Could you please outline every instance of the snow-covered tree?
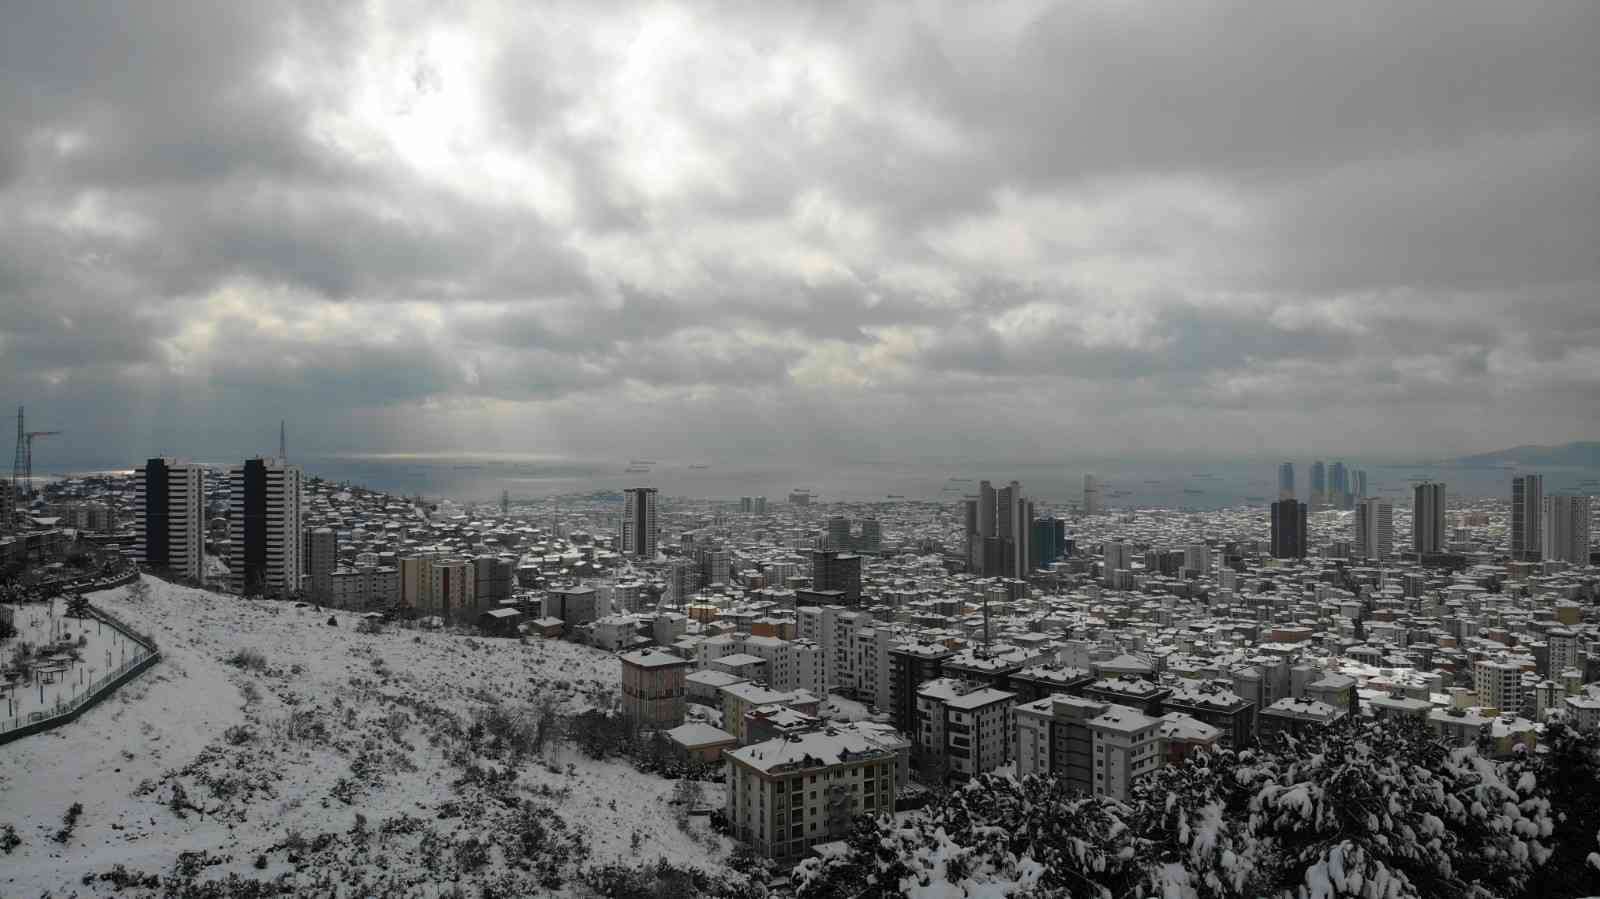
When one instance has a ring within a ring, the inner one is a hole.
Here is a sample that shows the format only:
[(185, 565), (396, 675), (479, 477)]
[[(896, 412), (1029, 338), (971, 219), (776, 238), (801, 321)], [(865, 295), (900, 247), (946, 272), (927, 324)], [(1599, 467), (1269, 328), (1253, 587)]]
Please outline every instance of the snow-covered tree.
[(899, 824), (888, 818), (863, 823), (850, 835), (842, 852), (804, 862), (795, 870), (794, 883), (800, 898), (812, 897), (985, 896), (1001, 897), (1056, 896), (1112, 897), (1132, 894), (1145, 869), (1144, 843), (1127, 825), (1130, 808), (1113, 800), (1080, 796), (1053, 778), (982, 775), (936, 800), (921, 813)]
[(1533, 776), (1507, 781), (1506, 767), (1479, 756), (1475, 748), (1451, 749), (1433, 739), (1418, 722), (1354, 721), (1331, 728), (1313, 740), (1291, 743), (1286, 751), (1257, 765), (1240, 765), (1235, 777), (1250, 790), (1248, 832), (1262, 844), (1259, 857), (1273, 860), (1274, 878), (1285, 893), (1307, 899), (1496, 896), (1517, 895), (1537, 865), (1546, 861), (1553, 824)]

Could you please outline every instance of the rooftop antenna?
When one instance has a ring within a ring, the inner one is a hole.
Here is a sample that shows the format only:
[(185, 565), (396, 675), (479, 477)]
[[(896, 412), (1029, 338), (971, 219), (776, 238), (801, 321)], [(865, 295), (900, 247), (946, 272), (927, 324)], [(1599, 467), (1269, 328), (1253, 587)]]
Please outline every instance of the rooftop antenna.
[(280, 436), (278, 454), (280, 461), (287, 461), (286, 444), (286, 422), (280, 419)]

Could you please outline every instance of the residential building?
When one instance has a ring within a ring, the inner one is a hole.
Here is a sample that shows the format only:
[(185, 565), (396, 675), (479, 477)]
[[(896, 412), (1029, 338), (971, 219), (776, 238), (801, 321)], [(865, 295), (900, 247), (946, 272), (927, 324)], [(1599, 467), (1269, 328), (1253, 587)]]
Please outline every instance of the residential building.
[(812, 554), (812, 590), (841, 590), (845, 605), (856, 606), (861, 601), (861, 571), (862, 557), (852, 553), (842, 553), (835, 550), (814, 550)]
[(858, 815), (890, 814), (894, 811), (896, 752), (869, 732), (857, 729), (828, 729), (760, 743), (723, 752), (726, 763), (726, 813), (734, 836), (761, 855), (782, 861), (794, 861), (807, 856), (814, 845), (844, 838)]
[(278, 458), (254, 458), (230, 469), (230, 507), (228, 564), (231, 590), (244, 595), (290, 596), (300, 593), (301, 583), (303, 538), (301, 528), (303, 481), (301, 469)]
[(658, 650), (648, 649), (622, 653), (619, 657), (622, 665), (621, 681), (623, 713), (635, 727), (662, 730), (678, 727), (684, 722), (686, 699), (685, 679), (689, 664), (687, 659)]
[(1482, 705), (1493, 708), (1500, 712), (1517, 712), (1522, 707), (1522, 669), (1516, 664), (1489, 659), (1480, 659), (1473, 666), (1474, 688)]
[(338, 542), (336, 533), (332, 528), (322, 527), (306, 531), (306, 552), (305, 565), (309, 583), (309, 594), (316, 602), (329, 604), (332, 600), (332, 575), (338, 567)]
[(1093, 773), (1093, 795), (1128, 800), (1133, 782), (1152, 773), (1164, 763), (1160, 751), (1160, 734), (1161, 720), (1122, 706), (1109, 705), (1104, 713), (1086, 722), (1092, 738), (1093, 756), (1090, 767)]
[(1358, 560), (1384, 560), (1393, 557), (1393, 508), (1391, 503), (1377, 498), (1369, 498), (1357, 503), (1352, 521), (1352, 552)]
[(655, 559), (658, 550), (659, 532), (656, 509), (658, 492), (656, 488), (637, 487), (625, 489), (618, 546), (618, 551), (625, 555), (645, 559)]
[(1274, 502), (1271, 507), (1271, 553), (1274, 558), (1292, 559), (1305, 558), (1308, 533), (1307, 528), (1307, 506), (1291, 497)]
[(151, 458), (134, 473), (134, 513), (136, 525), (135, 554), (141, 564), (179, 578), (201, 580), (204, 572), (204, 529), (205, 469), (198, 464), (184, 463), (168, 458)]
[(1445, 523), (1446, 489), (1442, 482), (1423, 482), (1414, 486), (1412, 550), (1419, 554), (1437, 554), (1445, 549)]
[(1017, 706), (1014, 710), (1017, 732), (1014, 750), (1018, 775), (1053, 775), (1064, 780), (1073, 788), (1084, 793), (1092, 793), (1094, 789), (1094, 767), (1093, 735), (1088, 722), (1106, 712), (1110, 707), (1107, 703), (1061, 694), (1054, 694)]
[(1542, 545), (1542, 558), (1567, 562), (1578, 565), (1587, 565), (1590, 555), (1591, 529), (1591, 501), (1589, 496), (1557, 495), (1543, 498)]
[(1543, 475), (1529, 474), (1514, 477), (1512, 481), (1510, 553), (1514, 561), (1539, 561), (1543, 547)]
[(1015, 726), (1013, 712), (1016, 694), (990, 688), (982, 688), (951, 698), (944, 703), (946, 719), (944, 728), (947, 742), (944, 752), (948, 762), (948, 776), (952, 781), (962, 782), (978, 774), (993, 770), (1011, 761)]

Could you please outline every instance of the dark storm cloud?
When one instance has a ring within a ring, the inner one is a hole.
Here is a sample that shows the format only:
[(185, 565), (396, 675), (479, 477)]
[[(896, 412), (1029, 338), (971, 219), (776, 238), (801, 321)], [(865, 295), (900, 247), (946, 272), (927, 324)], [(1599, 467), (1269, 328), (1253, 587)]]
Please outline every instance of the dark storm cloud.
[[(89, 4), (4, 3), (0, 42), (0, 376), (24, 401), (70, 414), (104, 442), (144, 452), (156, 434), (230, 451), (229, 434), (307, 406), (308, 442), (376, 450), (442, 445), (421, 411), (448, 408), (463, 433), (495, 434), (512, 449), (606, 448), (617, 426), (660, 442), (792, 453), (847, 446), (870, 454), (913, 442), (925, 452), (1105, 451), (1189, 431), (1202, 448), (1259, 450), (1285, 435), (1350, 451), (1409, 449), (1415, 421), (1469, 415), (1482, 425), (1427, 430), (1464, 448), (1597, 436), (1593, 392), (1600, 391), (1600, 263), (1592, 245), (1600, 199), (1600, 69), (1592, 61), (1600, 14), (1591, 3), (1248, 4), (756, 5), (507, 5)], [(688, 420), (716, 426), (715, 440), (681, 432)], [(1085, 432), (1074, 420), (1112, 415), (1116, 425)], [(1487, 396), (1513, 415), (1472, 414)], [(1226, 414), (1228, 429), (1195, 426)]]

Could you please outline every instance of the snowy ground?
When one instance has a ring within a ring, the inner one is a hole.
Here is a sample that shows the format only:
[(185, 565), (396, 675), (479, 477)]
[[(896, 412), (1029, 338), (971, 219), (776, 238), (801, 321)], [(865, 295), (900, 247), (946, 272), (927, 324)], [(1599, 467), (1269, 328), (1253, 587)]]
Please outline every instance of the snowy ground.
[[(151, 881), (141, 890), (127, 879), (83, 881), (123, 864), (130, 872), (166, 876), (180, 860), (207, 880), (237, 876), (278, 883), (283, 890), (331, 895), (440, 895), (462, 884), (468, 896), (485, 885), (528, 891), (515, 828), (568, 825), (571, 833), (547, 836), (588, 849), (588, 864), (652, 862), (655, 858), (720, 871), (732, 844), (708, 832), (703, 818), (687, 821), (669, 804), (676, 782), (638, 772), (625, 763), (592, 761), (564, 743), (532, 757), (509, 756), (472, 724), (491, 706), (517, 713), (550, 696), (564, 712), (612, 705), (619, 665), (609, 653), (559, 642), (523, 643), (396, 629), (377, 634), (356, 633), (356, 617), (294, 607), (285, 603), (251, 602), (150, 580), (150, 599), (130, 601), (126, 587), (92, 595), (92, 601), (158, 640), (164, 660), (74, 723), (0, 748), (0, 833), (11, 824), (23, 842), (0, 861), (0, 896), (160, 894)], [(704, 804), (721, 805), (721, 785), (705, 784)], [(62, 827), (73, 803), (84, 806), (74, 828)]]
[[(18, 636), (0, 643), (0, 651), (8, 663), (19, 644), (28, 643), (37, 652), (35, 670), (27, 680), (16, 684), (0, 698), (0, 730), (7, 730), (34, 712), (53, 711), (90, 688), (110, 671), (129, 661), (136, 661), (147, 653), (142, 644), (126, 639), (116, 630), (97, 620), (80, 621), (65, 616), (66, 602), (63, 597), (47, 603), (32, 603), (13, 606)], [(81, 636), (85, 645), (76, 645)]]

